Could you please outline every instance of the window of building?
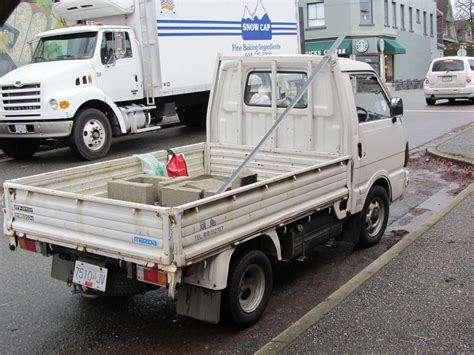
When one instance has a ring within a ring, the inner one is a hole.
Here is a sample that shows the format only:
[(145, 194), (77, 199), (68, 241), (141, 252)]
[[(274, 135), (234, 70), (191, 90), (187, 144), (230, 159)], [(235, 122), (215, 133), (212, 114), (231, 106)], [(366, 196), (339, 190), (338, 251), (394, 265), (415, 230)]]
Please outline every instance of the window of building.
[(430, 36), (432, 36), (433, 38), (434, 34), (434, 27), (433, 18), (433, 14), (430, 14)]
[(396, 6), (396, 2), (392, 2), (393, 21), (393, 25), (391, 25), (395, 28), (397, 28), (397, 15)]
[(363, 25), (373, 25), (373, 21), (372, 0), (360, 0), (360, 24)]
[(385, 26), (389, 26), (389, 7), (388, 0), (384, 0), (384, 24)]
[(401, 28), (403, 30), (405, 30), (405, 5), (401, 4), (400, 7), (400, 12)]
[(427, 24), (426, 11), (423, 11), (423, 34), (426, 35), (427, 35)]
[(409, 29), (412, 33), (413, 31), (413, 11), (412, 7), (409, 7)]
[(311, 3), (307, 5), (308, 21), (308, 27), (320, 27), (325, 26), (325, 20), (324, 1), (320, 1), (315, 3)]
[(421, 23), (420, 16), (420, 11), (418, 8), (416, 11), (416, 21), (417, 23)]

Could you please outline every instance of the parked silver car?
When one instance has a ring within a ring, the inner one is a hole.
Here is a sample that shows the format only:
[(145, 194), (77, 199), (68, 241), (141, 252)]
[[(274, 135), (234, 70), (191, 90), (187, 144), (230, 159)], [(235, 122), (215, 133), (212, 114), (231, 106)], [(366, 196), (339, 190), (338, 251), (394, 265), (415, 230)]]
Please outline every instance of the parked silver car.
[(425, 77), (424, 84), (424, 92), (427, 105), (434, 105), (438, 99), (447, 99), (451, 102), (458, 98), (467, 99), (474, 103), (474, 57), (463, 57), (454, 56), (450, 57), (444, 57), (433, 60)]

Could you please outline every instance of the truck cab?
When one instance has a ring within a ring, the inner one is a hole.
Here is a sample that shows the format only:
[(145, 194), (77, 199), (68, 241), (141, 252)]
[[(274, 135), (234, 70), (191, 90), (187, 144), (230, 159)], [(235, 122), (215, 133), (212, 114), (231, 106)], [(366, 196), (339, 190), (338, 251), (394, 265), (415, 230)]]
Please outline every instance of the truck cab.
[[(35, 153), (40, 144), (60, 140), (69, 140), (76, 150), (81, 150), (91, 158), (109, 149), (111, 137), (110, 132), (116, 135), (124, 132), (119, 127), (124, 126), (121, 112), (114, 108), (114, 102), (134, 101), (143, 99), (143, 79), (139, 49), (132, 28), (124, 26), (76, 26), (45, 32), (36, 37), (36, 44), (31, 63), (5, 75), (0, 81), (1, 98), (0, 105), (0, 144), (5, 153), (16, 158), (26, 158)], [(82, 123), (82, 127), (78, 127), (76, 136), (82, 135), (82, 139), (71, 139), (75, 126), (73, 118), (85, 109), (92, 110), (100, 110), (102, 114), (88, 115), (89, 119), (76, 120), (76, 125)], [(106, 120), (102, 116), (109, 116), (113, 120)]]

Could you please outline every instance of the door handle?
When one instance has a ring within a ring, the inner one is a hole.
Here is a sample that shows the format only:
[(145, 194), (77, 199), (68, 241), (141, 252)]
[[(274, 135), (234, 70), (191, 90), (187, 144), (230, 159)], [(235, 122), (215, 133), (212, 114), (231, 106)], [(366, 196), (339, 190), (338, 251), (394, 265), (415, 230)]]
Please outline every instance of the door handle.
[(359, 142), (357, 145), (358, 150), (358, 154), (359, 158), (362, 158), (362, 143)]

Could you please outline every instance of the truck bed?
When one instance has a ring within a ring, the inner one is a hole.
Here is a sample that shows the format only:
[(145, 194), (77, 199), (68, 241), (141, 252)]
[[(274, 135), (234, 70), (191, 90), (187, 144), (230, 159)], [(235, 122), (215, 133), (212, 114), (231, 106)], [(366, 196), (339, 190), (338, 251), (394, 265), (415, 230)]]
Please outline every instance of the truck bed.
[[(350, 172), (349, 157), (305, 151), (274, 149), (262, 149), (248, 168), (258, 174), (258, 182), (240, 188), (179, 206), (167, 207), (141, 204), (107, 198), (107, 183), (115, 179), (128, 178), (142, 174), (141, 163), (137, 157), (129, 157), (8, 181), (4, 183), (6, 215), (4, 221), (4, 232), (10, 236), (14, 234), (77, 250), (106, 256), (143, 265), (156, 265), (164, 267), (174, 264), (179, 267), (204, 259), (243, 239), (266, 231), (323, 207), (327, 207), (348, 196), (347, 182)], [(229, 176), (253, 148), (239, 145), (224, 145), (213, 143), (201, 143), (174, 149), (186, 156), (189, 175), (195, 177), (203, 175)], [(167, 151), (158, 151), (153, 153), (158, 160), (165, 162)]]

